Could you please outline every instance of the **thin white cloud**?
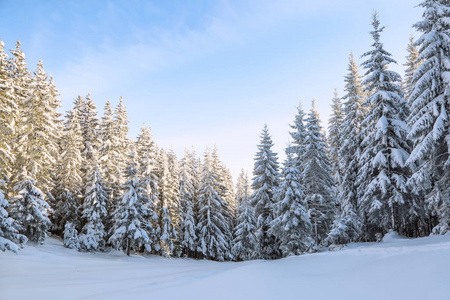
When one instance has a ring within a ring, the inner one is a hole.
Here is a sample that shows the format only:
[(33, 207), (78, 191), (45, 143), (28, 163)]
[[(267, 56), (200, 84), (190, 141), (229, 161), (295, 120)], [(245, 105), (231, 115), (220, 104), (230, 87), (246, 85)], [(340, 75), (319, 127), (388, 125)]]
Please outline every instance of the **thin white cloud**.
[[(296, 1), (259, 1), (251, 4), (236, 6), (227, 1), (221, 1), (213, 14), (205, 18), (203, 26), (197, 29), (171, 30), (163, 28), (149, 32), (134, 25), (132, 34), (135, 42), (124, 46), (118, 41), (112, 40), (106, 36), (99, 45), (89, 45), (80, 40), (78, 43), (80, 56), (69, 61), (54, 75), (64, 97), (73, 97), (78, 94), (88, 91), (101, 95), (131, 77), (152, 72), (165, 67), (185, 61), (189, 61), (222, 48), (226, 44), (243, 43), (247, 37), (267, 30), (288, 19), (308, 15), (333, 2), (327, 1), (317, 4), (307, 4)], [(116, 4), (109, 2), (106, 9), (101, 11), (97, 17), (101, 20), (109, 20), (109, 22), (120, 22), (122, 17), (126, 17), (126, 13)], [(106, 26), (110, 23), (101, 22), (94, 30), (108, 30), (99, 26)]]

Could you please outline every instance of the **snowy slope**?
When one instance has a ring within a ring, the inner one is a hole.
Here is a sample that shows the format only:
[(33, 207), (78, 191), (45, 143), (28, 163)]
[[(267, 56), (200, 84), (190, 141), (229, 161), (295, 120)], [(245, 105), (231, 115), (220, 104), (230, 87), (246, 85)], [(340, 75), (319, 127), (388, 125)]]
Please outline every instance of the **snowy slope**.
[(28, 246), (17, 254), (0, 252), (0, 299), (59, 299), (63, 300), (76, 299), (184, 299), (331, 299), (336, 300), (367, 299), (388, 300), (441, 299), (450, 300), (450, 235), (414, 239), (404, 239), (393, 236), (386, 238), (382, 243), (352, 244), (344, 250), (292, 257), (275, 261), (254, 261), (241, 263), (201, 261), (186, 259), (166, 259), (158, 257), (126, 256), (119, 252), (101, 253), (81, 253), (64, 248), (60, 239), (50, 238), (44, 246)]

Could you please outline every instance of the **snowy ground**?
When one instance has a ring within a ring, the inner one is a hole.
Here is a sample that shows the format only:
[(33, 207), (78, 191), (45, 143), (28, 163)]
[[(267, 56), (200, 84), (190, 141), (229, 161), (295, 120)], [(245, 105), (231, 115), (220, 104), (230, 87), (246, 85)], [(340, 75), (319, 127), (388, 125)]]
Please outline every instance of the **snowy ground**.
[(126, 256), (119, 252), (101, 253), (80, 253), (64, 248), (60, 239), (50, 238), (44, 246), (27, 246), (17, 254), (0, 252), (0, 299), (57, 299), (61, 300), (78, 299), (184, 299), (283, 299), (364, 300), (375, 299), (379, 300), (450, 299), (450, 235), (413, 239), (404, 239), (391, 236), (381, 243), (352, 244), (344, 250), (292, 257), (275, 261), (255, 261), (239, 263), (226, 262), (222, 263), (184, 259), (166, 259), (158, 257)]

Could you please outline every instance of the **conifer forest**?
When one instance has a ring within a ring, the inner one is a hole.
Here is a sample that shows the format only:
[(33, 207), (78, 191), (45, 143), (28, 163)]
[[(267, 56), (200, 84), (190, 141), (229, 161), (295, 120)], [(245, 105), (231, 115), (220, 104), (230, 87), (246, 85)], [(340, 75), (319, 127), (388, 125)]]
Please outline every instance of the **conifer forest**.
[[(138, 137), (130, 138), (126, 100), (118, 95), (119, 103), (115, 108), (110, 102), (98, 109), (90, 94), (74, 97), (72, 108), (63, 115), (57, 86), (44, 68), (44, 62), (28, 62), (25, 55), (27, 46), (18, 41), (14, 49), (8, 51), (0, 40), (0, 250), (18, 252), (27, 242), (42, 245), (50, 235), (61, 237), (65, 247), (83, 252), (103, 252), (113, 249), (129, 254), (153, 255), (224, 261), (271, 260), (341, 247), (349, 243), (381, 241), (386, 234), (394, 232), (401, 236), (412, 238), (450, 233), (450, 2), (446, 0), (425, 0), (419, 5), (423, 17), (412, 25), (420, 37), (406, 45), (407, 57), (393, 57), (383, 43), (383, 34), (387, 30), (376, 12), (368, 20), (372, 42), (364, 53), (349, 53), (345, 79), (345, 94), (329, 100), (332, 110), (328, 128), (324, 128), (314, 104), (309, 112), (294, 104), (295, 118), (290, 121), (290, 143), (285, 150), (285, 160), (281, 162), (273, 149), (274, 144), (268, 125), (261, 126), (260, 143), (255, 145), (254, 168), (249, 172), (243, 170), (236, 179), (221, 159), (219, 149), (213, 145), (200, 154), (187, 147), (183, 157), (177, 157), (173, 150), (161, 148), (153, 138), (150, 126), (143, 124)], [(398, 62), (405, 66), (406, 72), (400, 75), (390, 69), (390, 65)], [(361, 57), (363, 61), (359, 66), (356, 59)]]

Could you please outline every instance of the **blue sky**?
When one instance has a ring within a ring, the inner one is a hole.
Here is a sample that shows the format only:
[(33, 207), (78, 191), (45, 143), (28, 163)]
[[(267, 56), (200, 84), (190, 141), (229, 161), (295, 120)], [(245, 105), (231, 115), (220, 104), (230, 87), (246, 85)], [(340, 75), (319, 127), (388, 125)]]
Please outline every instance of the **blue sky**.
[(294, 118), (299, 100), (307, 111), (314, 98), (324, 126), (330, 114), (330, 106), (334, 88), (343, 96), (343, 77), (347, 72), (348, 57), (351, 50), (360, 63), (360, 55), (371, 48), (370, 17), (374, 9), (379, 12), (381, 22), (386, 28), (380, 39), (399, 64), (390, 67), (402, 75), (409, 35), (419, 36), (411, 26), (421, 18), (422, 9), (416, 7), (421, 1), (391, 0), (242, 1), (48, 1), (0, 0), (0, 37), (9, 49), (14, 48), (15, 40), (21, 40), (30, 70), (34, 70), (39, 59), (43, 59), (46, 72), (53, 75), (63, 102), (63, 110), (70, 110), (74, 97), (90, 92), (101, 115), (106, 99), (116, 105), (120, 96), (124, 97), (130, 120), (130, 137), (136, 137), (143, 122), (151, 126), (156, 142), (161, 146), (174, 149), (181, 158), (185, 147), (195, 146), (198, 154), (202, 154), (206, 146), (217, 144), (222, 158), (235, 176), (242, 167), (251, 172), (256, 147), (263, 124), (267, 122), (280, 157), (284, 157), (283, 150), (288, 140), (289, 125)]

